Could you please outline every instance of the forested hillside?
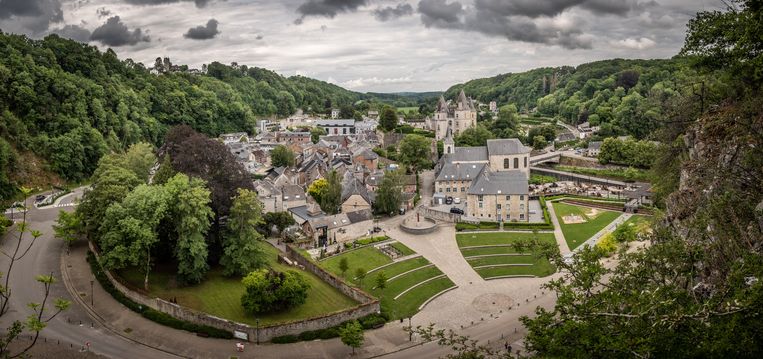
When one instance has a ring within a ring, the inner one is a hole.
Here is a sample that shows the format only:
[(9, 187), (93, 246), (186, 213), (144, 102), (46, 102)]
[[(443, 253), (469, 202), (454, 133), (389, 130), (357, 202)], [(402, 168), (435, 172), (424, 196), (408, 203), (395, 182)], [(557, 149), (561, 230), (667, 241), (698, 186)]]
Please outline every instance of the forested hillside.
[(659, 60), (635, 60), (613, 59), (584, 64), (577, 67), (542, 68), (515, 74), (505, 74), (489, 78), (473, 80), (463, 84), (454, 86), (446, 92), (446, 96), (453, 98), (462, 89), (469, 95), (485, 103), (495, 100), (501, 105), (509, 103), (515, 104), (520, 111), (529, 112), (536, 108), (536, 113), (545, 116), (556, 117), (572, 124), (588, 121), (593, 125), (602, 125), (602, 136), (615, 135), (632, 135), (638, 138), (648, 138), (657, 127), (663, 105), (677, 97), (679, 92), (691, 91), (693, 85), (699, 85), (695, 70), (691, 69), (683, 59)]
[[(119, 59), (113, 51), (100, 52), (97, 48), (52, 35), (40, 40), (0, 32), (0, 154), (0, 200), (11, 197), (21, 183), (47, 187), (53, 182), (82, 180), (89, 177), (102, 155), (114, 151), (123, 151), (131, 144), (144, 141), (159, 145), (170, 125), (186, 124), (209, 136), (216, 136), (225, 132), (254, 130), (255, 116), (286, 116), (301, 108), (322, 112), (331, 107), (349, 106), (363, 99), (377, 101), (376, 97), (347, 90), (325, 82), (298, 76), (287, 78), (265, 69), (235, 65), (229, 66), (214, 62), (208, 65), (207, 75), (180, 72), (152, 75), (143, 64)], [(402, 95), (393, 95), (378, 101), (416, 102)]]

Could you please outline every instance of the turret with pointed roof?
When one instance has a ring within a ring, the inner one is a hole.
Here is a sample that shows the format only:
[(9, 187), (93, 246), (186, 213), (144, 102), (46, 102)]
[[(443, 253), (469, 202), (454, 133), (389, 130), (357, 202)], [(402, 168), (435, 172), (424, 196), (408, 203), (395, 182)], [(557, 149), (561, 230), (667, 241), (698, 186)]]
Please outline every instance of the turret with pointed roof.
[(441, 140), (445, 138), (449, 129), (452, 133), (452, 137), (458, 134), (470, 127), (476, 126), (477, 111), (473, 101), (466, 96), (465, 92), (461, 90), (455, 100), (449, 103), (441, 96), (435, 109), (434, 117), (430, 122), (430, 127), (435, 133), (436, 139)]

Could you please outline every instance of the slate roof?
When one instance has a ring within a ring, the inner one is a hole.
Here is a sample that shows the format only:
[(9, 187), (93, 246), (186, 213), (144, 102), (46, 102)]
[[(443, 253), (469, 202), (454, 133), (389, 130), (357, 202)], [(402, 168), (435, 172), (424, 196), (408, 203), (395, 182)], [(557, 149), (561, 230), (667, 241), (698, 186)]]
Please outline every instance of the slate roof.
[(590, 141), (588, 145), (588, 149), (599, 150), (601, 147), (603, 142), (601, 141)]
[(529, 194), (528, 181), (525, 173), (519, 170), (513, 170), (509, 171), (501, 171), (497, 172), (487, 171), (483, 172), (476, 181), (473, 181), (467, 193), (475, 195), (494, 195), (499, 194), (514, 195)]
[(325, 214), (321, 213), (317, 215), (313, 216), (309, 215), (308, 212), (308, 206), (306, 205), (302, 205), (304, 206), (292, 207), (287, 210), (303, 220), (303, 224), (305, 220), (306, 221), (313, 220), (325, 217)]
[[(361, 181), (354, 177), (346, 179), (342, 184), (342, 192), (341, 203), (345, 202), (349, 197), (356, 194), (361, 196), (366, 202), (371, 203), (367, 188), (363, 184)], [(344, 175), (347, 176), (347, 174)]]
[(299, 200), (307, 198), (304, 191), (300, 186), (296, 185), (287, 185), (282, 188), (282, 196), (284, 200)]
[(466, 164), (446, 164), (444, 165), (435, 181), (471, 181), (477, 178), (487, 164), (479, 163), (473, 163), (469, 164)]
[(352, 212), (346, 213), (347, 217), (352, 224), (369, 220), (373, 219), (373, 217), (372, 213), (370, 209), (362, 209), (364, 210), (360, 210)]
[(518, 139), (514, 138), (508, 139), (495, 139), (487, 140), (487, 150), (490, 155), (512, 155), (529, 153), (531, 150), (531, 148), (524, 146)]
[(473, 162), (482, 161), (486, 162), (489, 161), (488, 152), (487, 147), (482, 146), (478, 147), (454, 147), (454, 153), (446, 155), (446, 163), (463, 162)]

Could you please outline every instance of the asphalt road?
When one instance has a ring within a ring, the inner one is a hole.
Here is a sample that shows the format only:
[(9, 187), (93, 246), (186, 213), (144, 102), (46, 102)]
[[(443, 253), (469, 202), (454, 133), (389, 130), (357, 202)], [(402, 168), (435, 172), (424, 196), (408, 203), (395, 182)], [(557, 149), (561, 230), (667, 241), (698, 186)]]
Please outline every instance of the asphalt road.
[[(32, 313), (26, 304), (41, 301), (43, 294), (43, 286), (34, 280), (37, 275), (52, 273), (57, 280), (51, 291), (51, 298), (63, 298), (73, 302), (70, 308), (49, 322), (41, 333), (42, 337), (70, 344), (75, 348), (89, 342), (93, 352), (115, 358), (177, 358), (177, 357), (127, 340), (95, 324), (91, 327), (92, 321), (85, 311), (75, 303), (61, 281), (60, 257), (63, 247), (63, 242), (55, 237), (52, 227), (60, 210), (73, 211), (73, 206), (35, 208), (31, 205), (26, 217), (31, 230), (40, 230), (43, 235), (37, 239), (27, 254), (20, 260), (15, 263), (11, 273), (10, 284), (11, 291), (10, 311), (0, 319), (1, 328), (7, 328), (13, 320), (23, 320)], [(17, 233), (14, 229), (2, 237), (2, 248), (7, 254), (15, 249)], [(72, 204), (82, 193), (82, 187), (59, 199), (57, 204)], [(0, 256), (0, 271), (7, 272), (9, 261), (6, 256)], [(25, 233), (22, 246), (29, 241), (32, 237)], [(23, 214), (16, 213), (14, 219), (19, 220)], [(27, 203), (33, 203), (30, 198)]]

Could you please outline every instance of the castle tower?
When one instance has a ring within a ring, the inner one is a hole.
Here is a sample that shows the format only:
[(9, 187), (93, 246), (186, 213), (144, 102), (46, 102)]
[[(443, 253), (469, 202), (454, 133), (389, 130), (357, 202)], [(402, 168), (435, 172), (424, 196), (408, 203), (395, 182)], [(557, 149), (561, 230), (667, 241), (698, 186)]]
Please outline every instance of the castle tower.
[(454, 153), (455, 145), (454, 138), (453, 140), (452, 133), (452, 129), (448, 128), (446, 137), (443, 141), (443, 147), (444, 145), (443, 152), (445, 154), (450, 154)]

